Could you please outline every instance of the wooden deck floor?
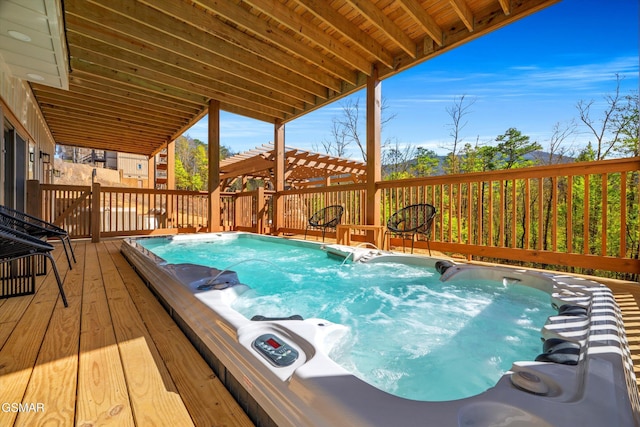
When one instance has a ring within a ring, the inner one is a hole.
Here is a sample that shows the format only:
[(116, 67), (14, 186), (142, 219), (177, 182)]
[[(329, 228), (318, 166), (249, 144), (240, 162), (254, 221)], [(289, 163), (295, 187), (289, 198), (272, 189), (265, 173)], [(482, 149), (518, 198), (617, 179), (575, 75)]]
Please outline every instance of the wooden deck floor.
[[(113, 240), (100, 243), (74, 242), (78, 263), (69, 271), (61, 246), (55, 252), (69, 303), (68, 309), (63, 307), (51, 269), (47, 276), (38, 278), (37, 292), (33, 295), (0, 300), (0, 426), (96, 426), (100, 425), (127, 426), (251, 426), (251, 422), (198, 353), (119, 252), (120, 240)], [(636, 376), (640, 378), (640, 284), (606, 283), (614, 292), (622, 311), (636, 369)]]
[(117, 426), (252, 426), (251, 421), (119, 252), (120, 241), (107, 241), (98, 244), (74, 242), (78, 262), (69, 270), (61, 246), (56, 249), (55, 254), (69, 304), (69, 308), (64, 308), (51, 269), (46, 277), (38, 278), (36, 294), (0, 300), (0, 426)]

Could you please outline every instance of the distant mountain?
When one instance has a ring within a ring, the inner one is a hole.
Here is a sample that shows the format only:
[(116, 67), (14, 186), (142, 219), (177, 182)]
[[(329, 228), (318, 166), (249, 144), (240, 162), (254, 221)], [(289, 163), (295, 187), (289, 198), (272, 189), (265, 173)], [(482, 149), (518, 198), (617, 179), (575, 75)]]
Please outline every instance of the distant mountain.
[[(535, 160), (542, 164), (547, 164), (549, 160), (550, 153), (541, 150), (537, 150), (525, 156), (527, 160)], [(554, 158), (553, 160), (554, 164), (562, 164), (575, 162), (576, 159), (574, 157), (564, 156), (554, 154)]]
[[(532, 160), (541, 165), (548, 164), (550, 153), (541, 150), (537, 150), (525, 156), (525, 160)], [(577, 160), (573, 157), (565, 156), (560, 156), (554, 153), (553, 164), (560, 164), (571, 163)], [(434, 174), (435, 175), (441, 175), (445, 174), (444, 169), (446, 158), (448, 156), (437, 156), (439, 163)], [(383, 176), (384, 176), (390, 173), (395, 169), (390, 165), (383, 165), (382, 170)], [(411, 170), (412, 167), (416, 164), (416, 160), (415, 159), (408, 161), (407, 169)]]

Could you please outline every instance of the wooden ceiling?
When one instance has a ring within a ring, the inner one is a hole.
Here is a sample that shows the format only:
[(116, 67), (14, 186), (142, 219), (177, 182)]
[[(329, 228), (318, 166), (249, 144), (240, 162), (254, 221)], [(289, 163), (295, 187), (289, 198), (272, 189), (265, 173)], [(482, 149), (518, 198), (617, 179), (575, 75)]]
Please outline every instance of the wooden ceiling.
[(270, 123), (287, 122), (362, 88), (375, 66), (383, 79), (559, 1), (553, 0), (168, 0), (64, 0), (64, 12), (70, 71), (68, 91), (33, 83), (32, 88), (57, 143), (67, 145), (151, 155), (179, 136), (204, 115), (211, 98), (220, 101), (222, 110)]

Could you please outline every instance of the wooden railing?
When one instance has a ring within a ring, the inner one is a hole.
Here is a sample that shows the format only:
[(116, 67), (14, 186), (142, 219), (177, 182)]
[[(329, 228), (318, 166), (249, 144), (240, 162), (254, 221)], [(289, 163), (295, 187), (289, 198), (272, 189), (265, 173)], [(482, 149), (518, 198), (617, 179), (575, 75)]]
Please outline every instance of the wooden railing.
[(334, 205), (341, 205), (345, 208), (341, 223), (352, 224), (365, 224), (365, 185), (361, 185), (344, 185), (283, 191), (279, 197), (283, 197), (284, 211), (284, 223), (277, 231), (287, 233), (297, 233), (304, 232), (308, 219), (317, 211), (327, 206)]
[(98, 184), (90, 186), (77, 186), (42, 184), (30, 180), (28, 192), (40, 194), (32, 198), (41, 202), (33, 204), (30, 210), (48, 221), (65, 228), (73, 238), (99, 236), (106, 237), (160, 233), (195, 232), (208, 228), (208, 197), (207, 192), (167, 190), (157, 190), (117, 187), (103, 187)]
[(452, 175), (380, 183), (384, 219), (403, 206), (414, 203), (430, 203), (436, 207), (438, 214), (433, 226), (431, 248), (445, 252), (490, 258), (515, 260), (550, 265), (557, 265), (640, 274), (640, 262), (638, 258), (640, 231), (638, 224), (640, 186), (638, 180), (640, 158), (581, 163), (576, 163), (480, 173)]
[[(640, 184), (639, 180), (640, 158), (632, 158), (496, 171), (379, 182), (375, 185), (381, 196), (380, 224), (385, 224), (387, 218), (398, 209), (413, 203), (431, 203), (438, 211), (432, 230), (431, 249), (473, 258), (513, 260), (543, 265), (562, 266), (640, 274)], [(200, 231), (208, 228), (207, 192), (198, 192), (101, 187), (44, 185), (29, 183), (28, 200), (34, 200), (43, 218), (61, 225), (75, 237), (106, 236)], [(304, 233), (308, 219), (316, 210), (337, 203), (345, 208), (342, 224), (365, 224), (366, 186), (358, 184), (282, 191), (278, 196), (284, 208), (283, 223), (273, 230), (273, 192), (262, 189), (241, 193), (221, 193), (221, 229), (226, 230), (243, 230), (261, 233)], [(417, 247), (426, 247), (425, 242), (417, 242)]]
[(188, 230), (196, 232), (208, 228), (208, 196), (206, 192), (166, 190), (135, 189), (118, 187), (101, 187), (99, 191), (98, 204), (100, 220), (100, 234), (105, 237), (140, 234), (147, 234), (151, 231)]

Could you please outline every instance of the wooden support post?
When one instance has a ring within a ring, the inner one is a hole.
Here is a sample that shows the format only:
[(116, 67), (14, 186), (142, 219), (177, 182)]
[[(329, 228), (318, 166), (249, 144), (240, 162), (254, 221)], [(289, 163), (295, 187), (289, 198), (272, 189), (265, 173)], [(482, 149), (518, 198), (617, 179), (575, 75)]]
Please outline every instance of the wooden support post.
[(43, 218), (42, 213), (42, 196), (40, 184), (39, 180), (28, 180), (26, 190), (27, 188), (26, 201), (26, 213), (35, 216), (39, 218)]
[[(167, 179), (166, 188), (169, 190), (175, 190), (175, 139), (174, 141), (169, 142), (166, 149), (167, 150), (166, 167)], [(166, 212), (168, 227), (171, 228), (176, 222), (173, 199), (174, 196), (168, 195), (166, 197)]]
[(167, 189), (171, 190), (175, 190), (175, 140), (168, 143), (166, 150), (167, 150)]
[(277, 235), (279, 229), (284, 226), (284, 201), (280, 193), (284, 191), (285, 181), (285, 125), (278, 121), (274, 125), (274, 186), (275, 192), (273, 202), (274, 213), (273, 216), (273, 223), (271, 226), (271, 234)]
[(148, 157), (148, 172), (147, 183), (146, 187), (150, 189), (155, 189), (156, 187), (156, 166), (155, 155), (152, 155)]
[(92, 183), (91, 204), (91, 240), (94, 244), (100, 242), (101, 219), (100, 204), (100, 190), (101, 192), (100, 184), (97, 182)]
[(208, 195), (209, 199), (208, 206), (209, 231), (221, 231), (220, 195), (220, 170), (219, 163), (220, 141), (220, 102), (216, 100), (209, 101), (208, 116)]
[(380, 225), (380, 205), (381, 201), (380, 192), (376, 185), (381, 179), (381, 108), (382, 104), (381, 97), (381, 83), (378, 77), (378, 70), (374, 67), (372, 75), (367, 78), (366, 109), (366, 130), (367, 160), (366, 195), (366, 224), (371, 225)]

